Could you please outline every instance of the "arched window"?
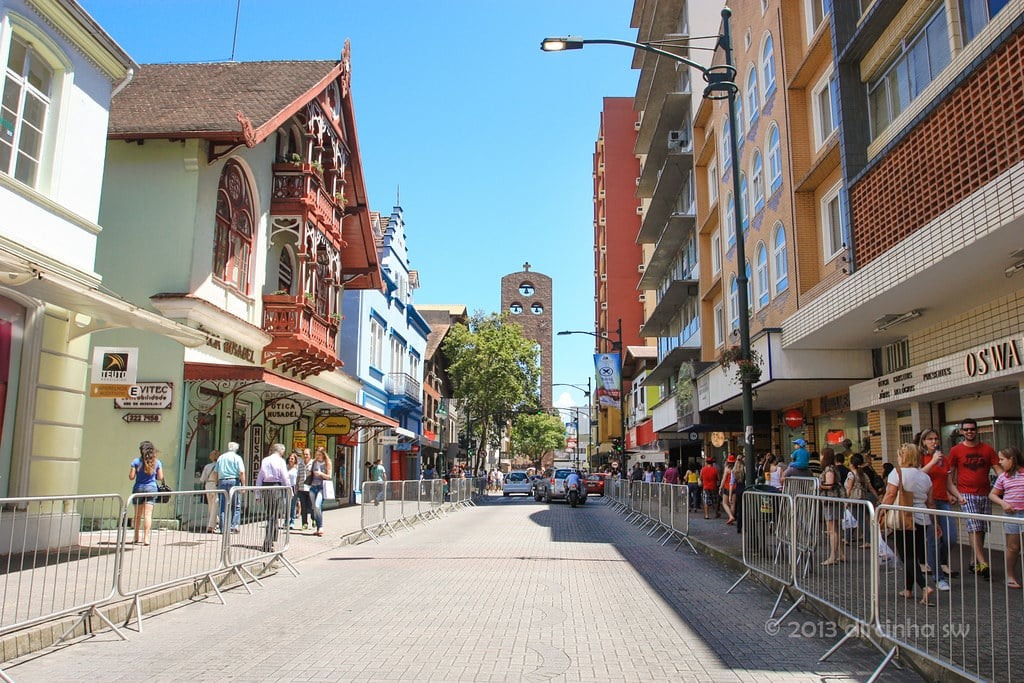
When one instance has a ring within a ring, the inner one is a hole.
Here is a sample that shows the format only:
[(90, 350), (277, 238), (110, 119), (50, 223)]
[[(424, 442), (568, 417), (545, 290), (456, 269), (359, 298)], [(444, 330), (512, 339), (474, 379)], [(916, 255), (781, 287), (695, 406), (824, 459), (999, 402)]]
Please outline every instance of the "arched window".
[(744, 94), (741, 89), (737, 94), (735, 101), (736, 109), (736, 126), (737, 148), (741, 149), (744, 142), (745, 129), (744, 128), (745, 120), (743, 110), (744, 98)]
[(760, 103), (758, 91), (757, 68), (751, 67), (748, 73), (747, 82), (747, 104), (749, 108), (748, 117), (748, 129), (753, 130), (756, 121), (759, 115), (759, 105)]
[(768, 305), (770, 297), (770, 290), (768, 256), (766, 247), (763, 242), (758, 242), (755, 261), (756, 265), (756, 278), (757, 308), (759, 309)]
[(294, 285), (295, 260), (290, 246), (285, 246), (280, 253), (278, 265), (278, 291), (294, 296), (296, 293)]
[(239, 163), (229, 159), (221, 174), (217, 195), (213, 275), (247, 295), (249, 291), (249, 273), (254, 234), (252, 196), (247, 179)]
[(722, 163), (722, 173), (724, 177), (731, 167), (731, 147), (730, 136), (731, 128), (728, 119), (725, 119), (722, 127), (721, 143), (722, 149), (721, 153)]
[(730, 278), (729, 297), (729, 308), (730, 324), (729, 328), (730, 332), (734, 331), (739, 329), (739, 314), (738, 291), (738, 282), (736, 276), (733, 274)]
[(755, 300), (753, 294), (753, 282), (751, 265), (748, 259), (745, 263), (746, 287), (748, 308), (747, 312), (749, 317), (752, 313)]
[(775, 229), (773, 253), (774, 275), (774, 291), (776, 296), (788, 288), (788, 260), (785, 229), (781, 223), (777, 223)]
[(749, 198), (747, 180), (746, 176), (741, 173), (740, 180), (740, 209), (741, 213), (740, 220), (741, 227), (744, 234), (749, 230)]
[(55, 65), (38, 51), (34, 40), (28, 40), (18, 33), (12, 33), (6, 63), (0, 119), (0, 171), (31, 187), (37, 187), (40, 183), (39, 173), (48, 133), (57, 127), (47, 125), (47, 118), (55, 99), (58, 82)]
[(730, 191), (727, 195), (725, 206), (724, 205), (725, 216), (726, 236), (727, 248), (734, 246), (736, 242), (736, 220), (734, 208), (733, 194)]
[(773, 122), (769, 130), (767, 149), (769, 185), (769, 195), (774, 193), (781, 185), (782, 177), (782, 167), (780, 147), (780, 138), (778, 126)]
[(761, 57), (761, 64), (762, 80), (765, 100), (776, 89), (776, 74), (774, 60), (774, 52), (773, 39), (770, 33), (766, 36), (763, 47)]
[(751, 173), (753, 196), (753, 209), (752, 213), (756, 214), (764, 208), (765, 199), (763, 165), (762, 157), (760, 151), (755, 149), (752, 161)]

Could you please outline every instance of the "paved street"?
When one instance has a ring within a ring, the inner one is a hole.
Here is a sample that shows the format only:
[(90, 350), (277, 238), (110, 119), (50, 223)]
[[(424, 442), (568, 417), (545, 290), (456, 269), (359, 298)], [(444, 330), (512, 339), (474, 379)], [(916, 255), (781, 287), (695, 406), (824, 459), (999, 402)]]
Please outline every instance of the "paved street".
[[(857, 644), (845, 646), (829, 663), (816, 660), (834, 641), (825, 625), (806, 612), (794, 618), (815, 624), (815, 628), (783, 628), (773, 637), (763, 629), (775, 596), (749, 580), (730, 595), (723, 594), (739, 575), (704, 556), (660, 546), (597, 500), (574, 510), (563, 504), (538, 504), (529, 499), (492, 498), (481, 505), (382, 541), (334, 549), (299, 562), (299, 579), (281, 571), (251, 596), (236, 588), (226, 594), (227, 607), (213, 600), (179, 606), (148, 617), (142, 634), (132, 630), (126, 643), (107, 633), (7, 663), (4, 670), (17, 681), (258, 680), (562, 680), (566, 681), (675, 680), (864, 680), (879, 660), (879, 653)], [(914, 675), (891, 670), (882, 679), (919, 680)]]

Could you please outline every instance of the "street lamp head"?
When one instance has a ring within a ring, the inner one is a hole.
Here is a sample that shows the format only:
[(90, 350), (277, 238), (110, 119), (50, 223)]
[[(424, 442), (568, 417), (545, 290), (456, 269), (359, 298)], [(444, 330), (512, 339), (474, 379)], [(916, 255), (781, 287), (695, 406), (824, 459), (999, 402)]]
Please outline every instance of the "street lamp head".
[(543, 39), (540, 46), (542, 51), (549, 52), (582, 49), (584, 42), (583, 38), (576, 36), (569, 36), (565, 37), (550, 37)]

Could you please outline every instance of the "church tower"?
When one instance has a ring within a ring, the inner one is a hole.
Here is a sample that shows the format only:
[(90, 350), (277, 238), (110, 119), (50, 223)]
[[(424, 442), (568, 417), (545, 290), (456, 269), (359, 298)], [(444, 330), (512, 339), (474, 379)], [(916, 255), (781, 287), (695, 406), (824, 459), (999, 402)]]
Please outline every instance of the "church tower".
[(546, 409), (550, 409), (552, 404), (552, 352), (553, 338), (552, 279), (544, 274), (530, 270), (530, 262), (525, 262), (522, 271), (505, 275), (501, 281), (501, 300), (502, 310), (508, 313), (510, 320), (520, 325), (526, 338), (534, 340), (539, 346), (541, 378), (540, 396), (542, 406)]

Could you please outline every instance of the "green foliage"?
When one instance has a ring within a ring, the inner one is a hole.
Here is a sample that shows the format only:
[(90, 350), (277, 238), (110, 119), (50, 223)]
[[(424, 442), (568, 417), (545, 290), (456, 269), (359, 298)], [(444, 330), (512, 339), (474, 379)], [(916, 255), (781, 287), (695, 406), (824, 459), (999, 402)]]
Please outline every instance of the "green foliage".
[(515, 452), (526, 456), (535, 462), (539, 462), (542, 456), (549, 451), (564, 448), (566, 444), (565, 433), (565, 426), (558, 416), (545, 413), (533, 414), (517, 414), (513, 421), (512, 430), (512, 447)]

